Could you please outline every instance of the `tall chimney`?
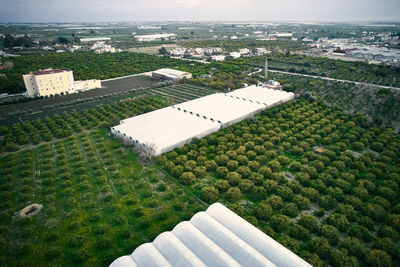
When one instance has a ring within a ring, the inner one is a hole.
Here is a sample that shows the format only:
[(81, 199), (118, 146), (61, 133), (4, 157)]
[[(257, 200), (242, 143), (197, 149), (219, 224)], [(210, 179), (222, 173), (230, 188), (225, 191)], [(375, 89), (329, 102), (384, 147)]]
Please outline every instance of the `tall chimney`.
[(268, 60), (266, 56), (265, 65), (265, 80), (268, 81)]

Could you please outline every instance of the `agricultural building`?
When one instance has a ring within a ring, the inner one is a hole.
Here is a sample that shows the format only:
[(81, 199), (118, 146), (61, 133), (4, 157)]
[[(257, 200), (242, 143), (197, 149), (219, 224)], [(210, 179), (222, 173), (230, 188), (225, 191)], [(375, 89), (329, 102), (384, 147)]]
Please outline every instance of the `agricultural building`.
[(172, 69), (164, 68), (152, 72), (152, 77), (156, 79), (165, 80), (178, 81), (184, 78), (188, 79), (192, 78), (192, 74), (190, 73)]
[(251, 116), (259, 112), (265, 108), (265, 105), (244, 99), (240, 99), (229, 97), (225, 94), (219, 93), (214, 94), (203, 97), (179, 104), (174, 106), (179, 110), (193, 114), (197, 116), (203, 117), (219, 123), (223, 126), (228, 126)]
[(271, 107), (294, 99), (294, 93), (279, 90), (264, 88), (264, 87), (252, 85), (248, 87), (236, 90), (231, 92), (227, 94), (231, 97), (235, 97), (258, 102), (263, 104), (267, 106), (267, 107)]
[(198, 212), (188, 221), (180, 222), (172, 231), (162, 233), (151, 243), (147, 243), (140, 246), (135, 249), (132, 254), (118, 258), (109, 267), (154, 266), (274, 266), (287, 267), (291, 266), (306, 267), (310, 267), (311, 265), (270, 237), (230, 210), (220, 203), (214, 203), (204, 212)]
[(158, 155), (190, 142), (192, 138), (200, 138), (217, 131), (222, 127), (226, 127), (244, 119), (248, 118), (269, 107), (283, 103), (294, 98), (294, 94), (283, 91), (275, 90), (254, 86), (250, 86), (245, 88), (237, 90), (227, 94), (217, 93), (199, 98), (169, 107), (133, 117), (120, 121), (120, 125), (111, 128), (111, 132), (118, 138), (122, 139), (125, 144), (130, 145), (137, 145), (147, 149), (147, 151), (154, 155)]
[(111, 132), (116, 136), (122, 139), (127, 145), (138, 145), (145, 149), (149, 150), (151, 154), (158, 155), (190, 142), (195, 137), (200, 138), (218, 130), (220, 127), (218, 123), (186, 113), (180, 111), (172, 107), (165, 108), (123, 120), (120, 125), (111, 128)]

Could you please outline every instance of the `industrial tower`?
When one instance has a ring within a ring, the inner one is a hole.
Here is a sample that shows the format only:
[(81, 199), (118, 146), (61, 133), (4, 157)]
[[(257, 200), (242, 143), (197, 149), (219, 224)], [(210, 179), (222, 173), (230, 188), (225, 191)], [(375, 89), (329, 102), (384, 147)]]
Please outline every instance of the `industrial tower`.
[(265, 65), (265, 81), (268, 81), (268, 60), (266, 56)]

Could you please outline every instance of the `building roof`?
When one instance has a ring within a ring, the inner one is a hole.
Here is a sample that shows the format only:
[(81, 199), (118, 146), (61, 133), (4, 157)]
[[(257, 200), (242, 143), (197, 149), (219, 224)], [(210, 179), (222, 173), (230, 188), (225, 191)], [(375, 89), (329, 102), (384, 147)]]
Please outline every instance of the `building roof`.
[(200, 138), (218, 130), (220, 126), (217, 122), (213, 122), (201, 117), (180, 111), (172, 107), (168, 107), (123, 120), (119, 126), (112, 127), (112, 132), (121, 136), (122, 138), (122, 135), (136, 143), (151, 147), (156, 155), (166, 152), (191, 141), (192, 138)]
[(267, 235), (233, 212), (220, 203), (215, 203), (210, 206), (206, 212), (198, 212), (188, 221), (181, 222), (171, 231), (165, 232), (161, 234), (151, 243), (144, 244), (135, 249), (132, 254), (118, 258), (109, 267), (154, 266), (279, 266), (286, 267), (291, 266), (310, 267), (311, 265)]
[(192, 75), (188, 72), (186, 72), (173, 69), (165, 68), (163, 68), (152, 72), (153, 74), (157, 74), (166, 76), (174, 78), (177, 77), (179, 77), (187, 75)]
[(62, 68), (60, 69), (47, 69), (34, 72), (32, 72), (32, 74), (37, 76), (40, 75), (44, 75), (58, 73), (66, 72), (70, 72), (71, 70), (66, 68)]
[(206, 96), (176, 105), (174, 106), (178, 109), (200, 115), (208, 118), (218, 122), (225, 126), (230, 125), (246, 118), (264, 109), (265, 109), (265, 105), (251, 101), (247, 101), (243, 99), (232, 98), (222, 93), (217, 93), (210, 95)]
[(280, 103), (288, 101), (294, 98), (294, 94), (290, 92), (283, 91), (265, 88), (260, 86), (251, 85), (251, 86), (233, 91), (227, 94), (228, 96), (235, 97), (243, 98), (249, 100), (256, 101), (265, 105), (268, 107), (273, 106)]
[(222, 127), (225, 127), (252, 116), (268, 107), (292, 100), (295, 94), (282, 91), (253, 86), (242, 88), (227, 94), (217, 93), (199, 98), (172, 106), (123, 120), (118, 125), (111, 128), (112, 133), (129, 144), (134, 145), (138, 144), (146, 148), (150, 148), (150, 152), (155, 155), (159, 155), (189, 142), (194, 138), (200, 138), (217, 131)]

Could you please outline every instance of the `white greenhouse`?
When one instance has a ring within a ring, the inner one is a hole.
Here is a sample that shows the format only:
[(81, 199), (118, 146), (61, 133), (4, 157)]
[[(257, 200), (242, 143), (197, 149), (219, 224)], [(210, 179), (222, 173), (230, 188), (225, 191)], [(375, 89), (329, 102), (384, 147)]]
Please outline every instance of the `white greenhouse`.
[(200, 212), (195, 214), (190, 221), (185, 221), (180, 223), (170, 232), (165, 232), (161, 234), (151, 243), (144, 244), (135, 249), (132, 254), (118, 258), (109, 267), (161, 266), (258, 266), (278, 266), (287, 267), (292, 266), (307, 267), (311, 267), (311, 265), (267, 235), (231, 211), (220, 203), (215, 203), (208, 208), (206, 212)]
[(269, 107), (275, 106), (294, 99), (294, 93), (284, 91), (265, 88), (260, 86), (253, 85), (248, 87), (236, 90), (226, 94), (231, 97), (235, 97), (240, 99), (244, 99), (252, 101), (256, 101), (257, 103), (261, 103)]
[(120, 125), (111, 128), (111, 132), (117, 137), (122, 139), (124, 143), (131, 145), (138, 145), (152, 150), (152, 154), (157, 155), (171, 150), (177, 147), (181, 146), (195, 138), (200, 138), (216, 131), (221, 127), (218, 123), (185, 113), (171, 107), (167, 107), (159, 110), (154, 111), (127, 119), (122, 121)]
[(206, 118), (215, 121), (219, 122), (222, 126), (226, 127), (251, 116), (266, 108), (261, 104), (246, 100), (233, 98), (229, 97), (224, 94), (220, 93), (213, 94), (203, 97), (176, 105), (174, 106), (179, 110), (184, 112), (188, 112), (197, 116)]
[(217, 93), (182, 103), (176, 105), (133, 117), (120, 121), (120, 125), (115, 126), (111, 128), (112, 134), (121, 139), (125, 144), (130, 145), (140, 146), (146, 149), (150, 153), (156, 156), (188, 143), (194, 138), (200, 138), (217, 131), (222, 127), (226, 127), (242, 120), (248, 118), (269, 107), (280, 104), (293, 99), (295, 94), (282, 91), (270, 89), (262, 87), (250, 86), (225, 94), (221, 93)]

